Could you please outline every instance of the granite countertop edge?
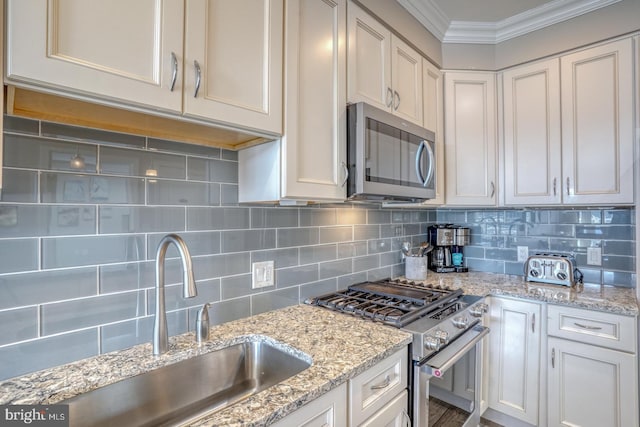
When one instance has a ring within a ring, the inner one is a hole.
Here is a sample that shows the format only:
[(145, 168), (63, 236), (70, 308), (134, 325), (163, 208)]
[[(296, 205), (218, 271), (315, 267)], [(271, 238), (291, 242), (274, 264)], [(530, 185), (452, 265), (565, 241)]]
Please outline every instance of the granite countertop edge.
[[(240, 342), (251, 341), (265, 341), (312, 363), (308, 369), (280, 383), (225, 409), (191, 422), (191, 426), (263, 426), (271, 424), (364, 371), (412, 342), (411, 334), (398, 329), (355, 317), (307, 305), (297, 305), (222, 324), (211, 328), (212, 340), (201, 346), (196, 345), (193, 332), (170, 338), (170, 351), (160, 356), (152, 356), (151, 344), (144, 344), (28, 374), (0, 382), (0, 404), (54, 404), (100, 387)], [(465, 293), (481, 296), (507, 296), (637, 317), (639, 311), (634, 289), (590, 284), (584, 284), (584, 291), (572, 296), (571, 300), (560, 300), (535, 295), (530, 291), (540, 285), (526, 282), (522, 276), (475, 272), (470, 273), (440, 274), (429, 272), (424, 282), (456, 289), (461, 288)]]

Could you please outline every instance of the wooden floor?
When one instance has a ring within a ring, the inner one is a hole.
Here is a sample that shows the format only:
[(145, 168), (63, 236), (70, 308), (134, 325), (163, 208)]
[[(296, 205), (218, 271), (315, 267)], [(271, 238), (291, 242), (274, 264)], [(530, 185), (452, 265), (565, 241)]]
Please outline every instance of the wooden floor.
[[(429, 398), (429, 427), (458, 427), (462, 425), (468, 416), (468, 413), (456, 407), (432, 397)], [(501, 425), (482, 418), (480, 426), (485, 427), (502, 427)]]

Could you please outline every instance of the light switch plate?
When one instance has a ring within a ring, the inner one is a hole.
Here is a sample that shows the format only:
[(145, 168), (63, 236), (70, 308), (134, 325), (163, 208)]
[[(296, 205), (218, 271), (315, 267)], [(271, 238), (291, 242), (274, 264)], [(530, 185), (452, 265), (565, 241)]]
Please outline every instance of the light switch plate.
[(528, 246), (517, 246), (517, 261), (519, 262), (523, 262), (527, 261), (529, 255), (528, 252)]
[(588, 265), (592, 265), (601, 266), (602, 264), (602, 257), (601, 248), (599, 247), (588, 247), (587, 250), (587, 263)]
[(259, 262), (252, 263), (252, 289), (267, 287), (274, 285), (274, 261), (265, 261)]

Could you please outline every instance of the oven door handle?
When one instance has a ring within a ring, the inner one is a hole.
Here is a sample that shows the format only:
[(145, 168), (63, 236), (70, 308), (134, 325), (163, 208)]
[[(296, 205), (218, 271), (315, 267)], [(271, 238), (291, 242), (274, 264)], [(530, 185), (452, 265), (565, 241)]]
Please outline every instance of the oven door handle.
[(479, 325), (468, 330), (465, 334), (474, 334), (473, 338), (466, 340), (463, 336), (450, 344), (432, 358), (421, 364), (421, 369), (425, 370), (427, 374), (434, 376), (439, 377), (451, 367), (469, 351), (490, 332), (490, 328)]

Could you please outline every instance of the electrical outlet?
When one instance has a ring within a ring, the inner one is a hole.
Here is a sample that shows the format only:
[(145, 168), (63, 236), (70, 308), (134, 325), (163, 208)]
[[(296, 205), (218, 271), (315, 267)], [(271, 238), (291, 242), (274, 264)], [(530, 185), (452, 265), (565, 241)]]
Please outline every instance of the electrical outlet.
[(517, 246), (517, 261), (519, 262), (523, 262), (527, 261), (529, 255), (528, 252), (528, 246)]
[(258, 262), (252, 263), (252, 289), (267, 287), (274, 285), (274, 261), (266, 261), (262, 262)]
[(587, 250), (587, 263), (588, 265), (592, 265), (601, 266), (602, 264), (602, 257), (601, 248), (599, 247), (588, 247)]

